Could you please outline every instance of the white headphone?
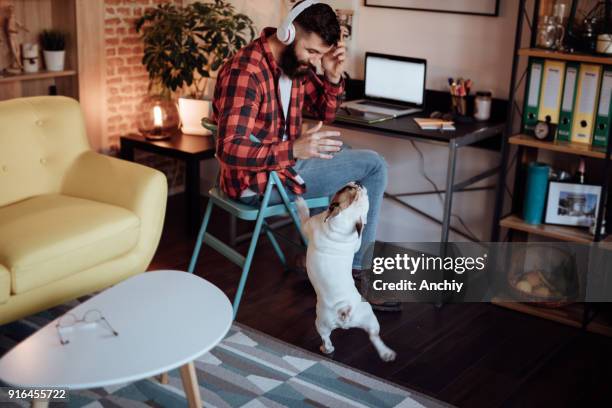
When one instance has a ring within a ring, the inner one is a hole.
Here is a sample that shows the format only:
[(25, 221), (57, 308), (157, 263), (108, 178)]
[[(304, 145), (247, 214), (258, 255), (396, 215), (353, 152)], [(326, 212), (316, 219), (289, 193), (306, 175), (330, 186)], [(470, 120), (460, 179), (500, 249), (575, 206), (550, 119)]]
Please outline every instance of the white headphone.
[(297, 16), (303, 12), (307, 8), (320, 2), (316, 0), (305, 0), (292, 9), (282, 23), (277, 29), (276, 35), (280, 42), (285, 45), (289, 45), (295, 40), (296, 30), (293, 22)]

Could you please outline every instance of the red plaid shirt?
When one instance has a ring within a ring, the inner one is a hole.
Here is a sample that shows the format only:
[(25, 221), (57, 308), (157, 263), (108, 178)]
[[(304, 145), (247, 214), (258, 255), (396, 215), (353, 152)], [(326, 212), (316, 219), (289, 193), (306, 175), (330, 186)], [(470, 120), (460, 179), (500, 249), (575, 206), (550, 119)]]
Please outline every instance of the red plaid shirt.
[[(259, 195), (263, 195), (268, 178), (268, 171), (275, 170), (287, 188), (297, 194), (304, 194), (306, 187), (296, 179), (297, 174), (293, 167), (296, 160), (293, 156), (293, 143), (301, 134), (302, 110), (305, 109), (316, 118), (328, 122), (333, 122), (343, 88), (343, 83), (335, 85), (312, 72), (303, 79), (292, 81), (291, 95), (288, 118), (284, 118), (278, 84), (282, 72), (271, 52), (267, 37), (275, 33), (275, 28), (265, 28), (260, 37), (242, 49), (220, 69), (213, 99), (213, 120), (218, 124), (218, 135), (216, 151), (220, 164), (220, 188), (232, 198), (238, 198), (243, 190), (249, 188)], [(251, 134), (261, 140), (260, 145), (249, 140)], [(287, 134), (287, 140), (283, 141), (283, 134)]]

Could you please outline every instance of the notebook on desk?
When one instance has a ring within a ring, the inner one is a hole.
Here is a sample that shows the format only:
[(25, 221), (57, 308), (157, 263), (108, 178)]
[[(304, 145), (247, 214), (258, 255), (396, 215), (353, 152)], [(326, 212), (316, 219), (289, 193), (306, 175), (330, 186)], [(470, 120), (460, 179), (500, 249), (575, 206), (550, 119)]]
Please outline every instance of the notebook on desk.
[(426, 69), (426, 60), (421, 59), (374, 53), (367, 52), (365, 59), (365, 98), (358, 100), (342, 103), (343, 107), (365, 112), (382, 114), (397, 117), (421, 112), (424, 108)]
[(415, 118), (413, 119), (422, 130), (456, 130), (455, 125), (454, 127), (454, 122), (436, 118)]

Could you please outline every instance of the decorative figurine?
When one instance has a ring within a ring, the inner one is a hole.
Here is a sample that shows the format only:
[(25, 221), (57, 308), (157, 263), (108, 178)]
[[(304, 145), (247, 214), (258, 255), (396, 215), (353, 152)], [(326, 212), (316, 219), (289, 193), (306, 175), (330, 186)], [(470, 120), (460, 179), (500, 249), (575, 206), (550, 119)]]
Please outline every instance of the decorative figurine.
[(17, 74), (21, 73), (23, 69), (20, 53), (17, 36), (20, 30), (27, 32), (30, 32), (26, 27), (15, 19), (15, 8), (12, 4), (7, 6), (7, 17), (5, 23), (5, 33), (7, 37), (8, 43), (12, 56), (12, 61), (10, 66), (6, 70), (8, 73)]

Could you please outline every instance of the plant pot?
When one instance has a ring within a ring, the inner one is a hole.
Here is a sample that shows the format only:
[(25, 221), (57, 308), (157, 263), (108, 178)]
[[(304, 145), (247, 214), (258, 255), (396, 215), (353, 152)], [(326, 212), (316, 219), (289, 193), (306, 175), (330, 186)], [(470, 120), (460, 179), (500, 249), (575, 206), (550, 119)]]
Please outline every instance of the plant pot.
[(59, 51), (50, 51), (44, 50), (43, 53), (44, 56), (46, 69), (49, 71), (64, 71), (65, 54), (65, 50)]
[(181, 125), (181, 129), (184, 134), (205, 136), (211, 134), (211, 132), (204, 128), (201, 124), (202, 118), (211, 116), (211, 100), (205, 100), (185, 98), (179, 98), (178, 103), (178, 107)]

